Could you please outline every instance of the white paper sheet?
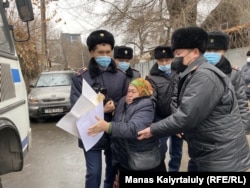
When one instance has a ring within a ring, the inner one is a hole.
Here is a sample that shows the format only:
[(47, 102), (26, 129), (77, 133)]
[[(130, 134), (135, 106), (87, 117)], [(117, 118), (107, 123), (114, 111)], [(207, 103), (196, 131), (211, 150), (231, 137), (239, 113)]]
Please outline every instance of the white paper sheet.
[(73, 115), (75, 114), (71, 113), (71, 112), (68, 113), (59, 120), (59, 122), (55, 125), (62, 129), (75, 136), (79, 138), (80, 138), (80, 135), (76, 126), (77, 117)]
[(76, 125), (77, 120), (81, 117), (81, 119), (85, 119), (85, 122), (88, 122), (88, 116), (83, 116), (86, 114), (91, 111), (92, 113), (97, 112), (98, 112), (100, 117), (104, 116), (103, 106), (102, 108), (98, 107), (101, 105), (102, 107), (103, 105), (103, 102), (99, 100), (98, 96), (96, 93), (87, 82), (83, 78), (82, 85), (82, 94), (78, 99), (75, 104), (72, 108), (70, 112), (63, 116), (56, 125), (58, 127), (62, 129), (79, 138), (81, 138), (78, 129)]
[(95, 116), (98, 116), (103, 119), (104, 117), (103, 108), (103, 104), (101, 103), (98, 105), (93, 109), (89, 111), (80, 117), (76, 122), (79, 133), (85, 149), (87, 151), (90, 149), (99, 141), (103, 134), (103, 132), (100, 133), (95, 136), (89, 136), (87, 135), (87, 131), (89, 127), (97, 122)]

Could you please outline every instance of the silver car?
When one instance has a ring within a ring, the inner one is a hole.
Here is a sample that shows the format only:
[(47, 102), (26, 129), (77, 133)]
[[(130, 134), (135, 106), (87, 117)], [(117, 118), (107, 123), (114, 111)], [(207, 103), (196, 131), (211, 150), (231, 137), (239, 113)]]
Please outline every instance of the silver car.
[(29, 112), (30, 119), (33, 120), (51, 117), (54, 116), (62, 116), (70, 111), (70, 97), (71, 81), (74, 71), (52, 71), (48, 72), (42, 72), (38, 78), (35, 84), (30, 87), (31, 88), (30, 92), (28, 96)]

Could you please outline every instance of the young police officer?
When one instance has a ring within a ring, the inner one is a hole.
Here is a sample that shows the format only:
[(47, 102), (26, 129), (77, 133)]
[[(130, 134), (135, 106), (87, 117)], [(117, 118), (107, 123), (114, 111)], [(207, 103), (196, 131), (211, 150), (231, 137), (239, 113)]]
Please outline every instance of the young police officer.
[[(96, 30), (89, 35), (87, 39), (87, 44), (91, 57), (88, 67), (83, 69), (75, 75), (72, 79), (71, 95), (70, 96), (72, 107), (80, 96), (82, 91), (82, 80), (85, 79), (92, 88), (97, 92), (101, 92), (105, 96), (104, 111), (104, 118), (106, 121), (110, 121), (112, 117), (112, 113), (115, 108), (115, 106), (119, 99), (126, 95), (128, 86), (126, 80), (126, 75), (121, 71), (117, 69), (115, 63), (112, 59), (112, 51), (115, 43), (113, 35), (109, 32), (105, 30)], [(99, 188), (101, 183), (102, 165), (102, 150), (104, 150), (106, 166), (106, 170), (104, 184), (104, 188), (112, 188), (114, 180), (115, 174), (116, 173), (112, 167), (111, 160), (111, 153), (109, 143), (109, 137), (105, 132), (104, 135), (100, 140), (93, 148), (86, 152), (84, 148), (81, 140), (79, 140), (79, 147), (83, 149), (86, 162), (86, 167), (85, 188)]]

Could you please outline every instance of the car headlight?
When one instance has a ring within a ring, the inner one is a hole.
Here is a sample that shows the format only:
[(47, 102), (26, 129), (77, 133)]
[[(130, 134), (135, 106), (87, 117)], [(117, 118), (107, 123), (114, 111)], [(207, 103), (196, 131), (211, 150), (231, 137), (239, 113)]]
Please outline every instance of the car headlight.
[(28, 97), (28, 101), (31, 103), (38, 103), (38, 98), (36, 96), (30, 95)]

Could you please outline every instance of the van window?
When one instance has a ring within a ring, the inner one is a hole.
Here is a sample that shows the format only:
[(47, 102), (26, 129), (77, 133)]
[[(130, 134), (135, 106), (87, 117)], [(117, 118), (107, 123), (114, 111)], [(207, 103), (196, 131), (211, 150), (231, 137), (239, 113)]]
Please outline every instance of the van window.
[(11, 51), (11, 49), (9, 41), (7, 39), (5, 32), (6, 32), (5, 29), (2, 17), (0, 14), (0, 51), (2, 51), (10, 53)]

